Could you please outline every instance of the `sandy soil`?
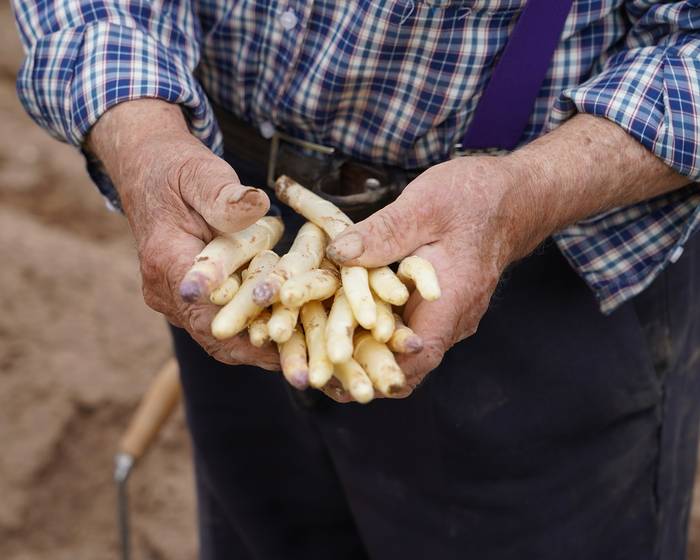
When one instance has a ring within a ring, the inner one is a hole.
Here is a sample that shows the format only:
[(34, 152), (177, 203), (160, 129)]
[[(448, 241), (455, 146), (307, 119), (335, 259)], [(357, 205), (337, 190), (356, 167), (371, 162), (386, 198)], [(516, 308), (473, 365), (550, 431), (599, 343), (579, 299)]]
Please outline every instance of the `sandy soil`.
[[(24, 115), (14, 93), (14, 76), (22, 56), (5, 0), (0, 0), (0, 253), (0, 397), (0, 556), (4, 560), (91, 560), (118, 557), (112, 463), (116, 443), (151, 376), (171, 353), (165, 322), (142, 303), (136, 262), (127, 226), (121, 217), (108, 213), (85, 174), (81, 157), (72, 149), (51, 139)], [(163, 432), (153, 450), (136, 469), (130, 483), (135, 558), (184, 560), (196, 558), (195, 509), (189, 443), (181, 410)]]
[[(136, 262), (126, 224), (121, 217), (108, 213), (83, 170), (82, 160), (74, 150), (53, 140), (25, 117), (14, 93), (14, 77), (22, 57), (6, 0), (0, 0), (0, 260), (3, 264), (0, 280), (0, 497), (0, 557), (4, 560), (88, 560), (117, 558), (114, 490), (111, 482), (112, 458), (116, 443), (151, 375), (171, 352), (164, 322), (142, 304)], [(195, 510), (188, 440), (181, 410), (164, 430), (156, 446), (136, 470), (130, 482), (135, 548), (136, 560), (183, 560), (196, 558)], [(700, 493), (695, 494), (689, 560), (700, 560)]]

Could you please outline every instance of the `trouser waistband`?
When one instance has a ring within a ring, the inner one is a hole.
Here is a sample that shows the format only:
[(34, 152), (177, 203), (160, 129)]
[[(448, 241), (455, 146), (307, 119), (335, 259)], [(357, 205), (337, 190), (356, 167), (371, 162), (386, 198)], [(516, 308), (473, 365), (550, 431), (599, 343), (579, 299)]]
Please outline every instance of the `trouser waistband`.
[(265, 188), (272, 189), (268, 180), (286, 174), (316, 193), (337, 205), (355, 221), (361, 220), (387, 204), (397, 197), (406, 185), (421, 173), (423, 169), (406, 170), (396, 167), (365, 162), (340, 153), (332, 147), (316, 145), (295, 139), (283, 133), (273, 132), (272, 137), (266, 138), (253, 126), (232, 113), (214, 104), (214, 111), (224, 138), (225, 147), (246, 169), (248, 175), (260, 176), (260, 170), (266, 170)]

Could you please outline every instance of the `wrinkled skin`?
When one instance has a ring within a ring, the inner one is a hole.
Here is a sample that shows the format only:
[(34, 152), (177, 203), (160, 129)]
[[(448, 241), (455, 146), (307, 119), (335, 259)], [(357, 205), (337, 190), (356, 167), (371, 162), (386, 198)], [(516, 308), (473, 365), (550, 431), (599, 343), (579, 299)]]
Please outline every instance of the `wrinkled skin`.
[[(338, 263), (374, 267), (392, 263), (414, 253), (427, 259), (435, 266), (443, 296), (435, 302), (423, 301), (415, 291), (404, 309), (404, 320), (425, 342), (422, 353), (396, 356), (407, 377), (409, 386), (399, 397), (408, 396), (428, 374), (437, 367), (450, 347), (475, 333), (505, 268), (526, 255), (552, 233), (578, 220), (613, 207), (634, 203), (684, 185), (689, 180), (677, 174), (613, 123), (591, 116), (579, 115), (561, 127), (510, 155), (497, 157), (472, 156), (455, 159), (432, 167), (415, 179), (396, 201), (343, 233), (328, 247), (328, 255)], [(336, 383), (325, 392), (342, 403), (351, 399)]]
[[(352, 232), (338, 238), (329, 250), (329, 256), (345, 263), (374, 267), (389, 264), (411, 254), (416, 254), (430, 261), (435, 268), (442, 290), (441, 298), (432, 302), (424, 301), (415, 290), (404, 308), (404, 320), (424, 341), (424, 350), (417, 354), (397, 355), (397, 359), (407, 377), (408, 387), (399, 396), (408, 396), (427, 374), (437, 367), (448, 349), (475, 332), (504, 269), (514, 259), (512, 237), (515, 223), (509, 213), (513, 207), (509, 200), (515, 178), (497, 157), (473, 157), (455, 160), (432, 167), (413, 181), (395, 202), (356, 226), (354, 235), (359, 235), (364, 249), (360, 257), (346, 259), (357, 249)], [(325, 392), (342, 403), (351, 399), (335, 384)]]
[[(270, 343), (258, 349), (250, 344), (246, 331), (230, 340), (218, 341), (210, 334), (210, 323), (219, 307), (206, 303), (185, 303), (177, 292), (180, 282), (196, 256), (218, 231), (233, 232), (248, 226), (266, 213), (270, 202), (262, 191), (241, 185), (235, 172), (226, 162), (216, 156), (190, 134), (177, 107), (156, 101), (144, 100), (122, 105), (105, 114), (91, 132), (90, 147), (102, 160), (119, 193), (136, 242), (140, 264), (144, 300), (152, 308), (161, 313), (174, 325), (184, 328), (214, 358), (228, 364), (251, 364), (270, 370), (279, 370), (279, 358), (276, 348)], [(161, 122), (163, 127), (153, 127), (153, 122)]]
[[(506, 157), (462, 157), (432, 167), (415, 179), (396, 201), (345, 232), (328, 247), (328, 256), (338, 263), (371, 267), (390, 264), (413, 253), (432, 261), (442, 287), (442, 298), (428, 303), (414, 293), (404, 309), (404, 321), (423, 338), (426, 347), (420, 354), (398, 356), (410, 384), (401, 396), (407, 396), (440, 363), (447, 349), (475, 332), (505, 267), (526, 255), (553, 232), (580, 219), (617, 206), (628, 205), (672, 190), (689, 183), (611, 121), (579, 114), (565, 124)], [(218, 231), (237, 232), (265, 214), (270, 204), (263, 192), (241, 185), (234, 170), (190, 135), (179, 107), (156, 100), (139, 100), (121, 104), (104, 114), (92, 129), (87, 145), (102, 161), (119, 192), (136, 241), (141, 267), (144, 297), (148, 305), (187, 330), (210, 355), (227, 364), (251, 364), (267, 369), (279, 369), (278, 351), (270, 344), (257, 349), (248, 342), (247, 333), (220, 343), (208, 331), (217, 307), (207, 304), (185, 304), (178, 295), (178, 285), (198, 252)], [(351, 400), (334, 379), (324, 392), (339, 402)]]

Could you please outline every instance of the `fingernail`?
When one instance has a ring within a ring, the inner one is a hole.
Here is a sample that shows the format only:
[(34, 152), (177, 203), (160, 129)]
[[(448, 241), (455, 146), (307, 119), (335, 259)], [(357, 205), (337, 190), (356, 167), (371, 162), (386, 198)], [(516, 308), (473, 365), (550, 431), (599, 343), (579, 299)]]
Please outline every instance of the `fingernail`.
[(206, 279), (199, 273), (188, 273), (179, 285), (179, 292), (182, 299), (188, 303), (193, 303), (202, 300), (206, 291), (207, 285)]
[(235, 204), (239, 202), (247, 195), (252, 192), (258, 192), (258, 189), (251, 187), (242, 187), (236, 189), (233, 195), (228, 198), (228, 204)]
[(423, 347), (423, 340), (419, 336), (414, 334), (414, 335), (408, 337), (405, 342), (406, 350), (407, 348), (407, 353), (417, 353), (422, 351)]
[(364, 243), (361, 235), (356, 232), (350, 232), (335, 239), (327, 248), (327, 254), (329, 258), (337, 263), (340, 263), (357, 258), (364, 252)]

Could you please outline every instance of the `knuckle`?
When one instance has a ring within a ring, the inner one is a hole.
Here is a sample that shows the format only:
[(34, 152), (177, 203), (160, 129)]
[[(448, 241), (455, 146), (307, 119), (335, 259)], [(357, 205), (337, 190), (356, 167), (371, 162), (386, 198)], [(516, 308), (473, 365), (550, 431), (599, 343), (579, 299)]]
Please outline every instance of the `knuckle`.
[(423, 225), (432, 237), (439, 237), (454, 229), (456, 223), (461, 222), (457, 213), (459, 209), (459, 204), (444, 204), (448, 200), (454, 200), (453, 197), (443, 196), (445, 197), (429, 197), (429, 200), (424, 204), (418, 205), (416, 211), (415, 222)]
[(192, 331), (208, 337), (209, 323), (209, 315), (204, 307), (191, 305), (189, 306), (184, 306), (184, 313), (187, 323)]
[(179, 188), (182, 184), (188, 184), (196, 181), (200, 174), (204, 164), (201, 156), (186, 155), (177, 165), (171, 167), (166, 175), (166, 179), (169, 185)]
[(166, 176), (166, 180), (171, 190), (175, 192), (177, 196), (186, 201), (191, 206), (197, 206), (200, 204), (204, 194), (204, 189), (198, 188), (199, 184), (207, 169), (211, 164), (211, 158), (200, 154), (192, 155), (191, 154), (183, 157), (179, 164), (171, 167)]
[(168, 183), (176, 192), (192, 206), (201, 209), (205, 202), (213, 202), (219, 199), (226, 188), (233, 181), (237, 181), (237, 177), (234, 171), (226, 162), (207, 151), (184, 157), (182, 161), (169, 172)]
[(374, 239), (380, 239), (385, 249), (392, 253), (398, 250), (402, 247), (402, 238), (399, 225), (400, 221), (397, 217), (394, 211), (387, 208), (377, 214), (376, 230), (374, 233)]

